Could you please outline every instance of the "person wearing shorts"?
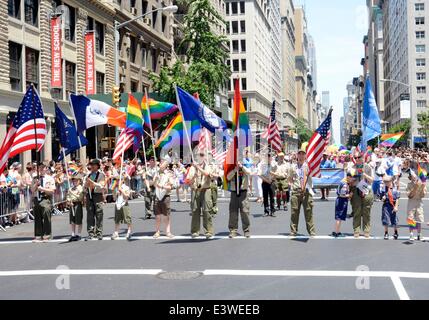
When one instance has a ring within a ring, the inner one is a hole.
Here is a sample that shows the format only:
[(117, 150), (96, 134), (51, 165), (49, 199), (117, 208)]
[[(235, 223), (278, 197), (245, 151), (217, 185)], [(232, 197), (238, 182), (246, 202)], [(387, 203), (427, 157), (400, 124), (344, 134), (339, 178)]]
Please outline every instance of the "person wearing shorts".
[(118, 197), (117, 202), (115, 205), (115, 214), (114, 218), (115, 226), (115, 230), (111, 237), (112, 240), (116, 240), (119, 239), (119, 229), (121, 224), (126, 224), (128, 228), (126, 238), (130, 242), (132, 235), (132, 222), (131, 213), (129, 205), (128, 200), (131, 194), (131, 190), (126, 184), (126, 178), (124, 177), (121, 182), (121, 184), (118, 188)]
[(394, 178), (390, 176), (386, 176), (383, 180), (385, 186), (385, 190), (381, 193), (383, 203), (382, 210), (382, 218), (381, 216), (382, 223), (385, 229), (384, 239), (389, 241), (389, 227), (394, 228), (394, 239), (398, 241), (398, 219), (397, 214), (399, 209), (399, 205), (400, 193), (394, 186)]
[[(70, 210), (69, 215), (69, 219), (71, 227), (71, 236), (69, 242), (81, 240), (82, 224), (83, 218), (83, 206), (84, 194), (82, 184), (82, 176), (79, 174), (71, 177), (71, 185), (67, 193), (66, 202), (67, 200), (67, 205)], [(77, 226), (77, 232), (75, 231)]]
[(407, 187), (408, 202), (407, 205), (407, 219), (409, 224), (410, 230), (410, 240), (414, 242), (414, 230), (417, 229), (417, 240), (419, 241), (423, 240), (421, 232), (422, 228), (422, 224), (425, 222), (424, 218), (423, 199), (427, 192), (426, 185), (426, 181), (421, 181), (417, 175), (411, 170), (409, 177), (410, 181)]
[(343, 236), (341, 232), (340, 233), (341, 223), (347, 220), (348, 203), (352, 196), (352, 194), (350, 191), (350, 187), (354, 177), (349, 173), (346, 178), (342, 181), (338, 187), (337, 192), (337, 197), (335, 207), (335, 219), (336, 223), (335, 226), (335, 230), (332, 234), (333, 237), (337, 238)]

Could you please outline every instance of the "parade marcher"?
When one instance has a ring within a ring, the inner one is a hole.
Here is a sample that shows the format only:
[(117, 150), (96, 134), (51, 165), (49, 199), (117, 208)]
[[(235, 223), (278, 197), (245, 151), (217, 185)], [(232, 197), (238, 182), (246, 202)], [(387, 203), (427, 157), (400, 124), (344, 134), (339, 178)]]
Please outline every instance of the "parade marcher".
[(398, 190), (394, 186), (393, 182), (394, 178), (388, 176), (383, 179), (385, 185), (385, 189), (381, 194), (383, 203), (382, 210), (382, 223), (385, 229), (384, 239), (389, 241), (389, 227), (394, 227), (394, 238), (396, 241), (399, 237), (398, 232), (398, 219), (397, 215), (399, 208), (399, 202), (400, 194)]
[(298, 231), (300, 208), (303, 207), (307, 230), (311, 237), (315, 236), (315, 228), (313, 220), (313, 197), (314, 193), (312, 189), (312, 179), (309, 175), (309, 169), (306, 160), (306, 152), (301, 149), (298, 153), (297, 163), (291, 167), (289, 175), (289, 180), (292, 187), (291, 202), (291, 207), (292, 211), (291, 216), (291, 222), (290, 226), (291, 230), (291, 236), (296, 236)]
[(104, 199), (105, 181), (105, 177), (103, 173), (100, 169), (100, 160), (94, 159), (89, 162), (90, 171), (87, 177), (86, 177), (84, 186), (86, 193), (87, 226), (88, 236), (87, 240), (92, 240), (96, 237), (99, 241), (103, 239), (103, 219), (104, 211), (103, 213)]
[(127, 184), (127, 180), (129, 183), (129, 177), (124, 171), (122, 175), (122, 180), (118, 186), (118, 194), (115, 206), (115, 213), (114, 218), (115, 226), (115, 230), (111, 237), (111, 240), (115, 240), (119, 239), (119, 232), (120, 224), (127, 224), (127, 231), (126, 238), (129, 242), (132, 237), (132, 222), (131, 213), (128, 201), (132, 193), (132, 191)]
[[(331, 161), (329, 158), (329, 156), (326, 152), (325, 154), (324, 152), (322, 160), (320, 164), (320, 169), (331, 169), (332, 166)], [(324, 201), (328, 201), (329, 195), (329, 188), (321, 188), (321, 198), (320, 200)]]
[(336, 238), (343, 236), (340, 230), (342, 222), (346, 221), (347, 217), (348, 203), (352, 196), (352, 194), (350, 191), (350, 186), (352, 182), (352, 174), (347, 174), (346, 178), (342, 181), (338, 187), (337, 192), (337, 197), (335, 207), (335, 218), (336, 222), (335, 227), (335, 232), (332, 233), (332, 236)]
[(256, 197), (256, 201), (257, 203), (261, 203), (263, 202), (262, 183), (262, 179), (258, 176), (258, 172), (260, 168), (261, 165), (259, 153), (254, 156), (252, 167), (251, 169), (252, 181), (253, 187), (252, 188), (254, 197), (255, 195)]
[(276, 217), (275, 212), (274, 197), (273, 178), (274, 178), (272, 173), (273, 171), (272, 159), (271, 154), (268, 154), (266, 159), (261, 165), (259, 169), (258, 175), (262, 180), (263, 201), (264, 205), (264, 217), (272, 216), (270, 217)]
[(277, 210), (280, 211), (281, 209), (281, 204), (283, 200), (283, 205), (284, 211), (288, 211), (288, 204), (290, 195), (289, 190), (289, 183), (288, 174), (290, 170), (290, 164), (285, 161), (285, 155), (282, 151), (278, 155), (278, 160), (275, 167), (275, 171), (272, 173), (275, 178), (276, 192), (277, 206)]
[[(69, 240), (70, 242), (75, 241), (81, 241), (81, 236), (83, 221), (83, 206), (84, 196), (83, 187), (81, 183), (82, 177), (79, 173), (71, 177), (71, 185), (67, 192), (67, 198), (66, 196), (67, 205), (69, 209), (69, 217), (71, 228), (71, 237)], [(77, 226), (77, 232), (75, 231)]]
[(34, 206), (33, 211), (34, 215), (35, 237), (33, 241), (38, 242), (42, 241), (46, 242), (52, 239), (52, 232), (51, 215), (53, 207), (52, 202), (55, 191), (55, 181), (48, 173), (49, 168), (43, 164), (39, 164), (39, 177), (34, 179), (31, 188), (34, 199)]
[(156, 233), (152, 236), (156, 239), (161, 236), (161, 226), (162, 218), (164, 215), (165, 219), (166, 236), (169, 238), (174, 238), (174, 236), (171, 232), (171, 192), (177, 185), (172, 171), (168, 170), (169, 162), (164, 159), (160, 166), (159, 171), (154, 180), (155, 192), (155, 196), (154, 211), (156, 219)]
[[(227, 177), (229, 189), (231, 193), (229, 212), (229, 232), (230, 230), (229, 238), (233, 238), (237, 237), (238, 228), (239, 212), (241, 217), (243, 231), (246, 238), (250, 238), (250, 206), (248, 196), (248, 191), (250, 183), (249, 180), (250, 170), (245, 166), (239, 163), (238, 166), (238, 173), (236, 168), (229, 173)], [(238, 187), (236, 186), (238, 181)]]
[(210, 166), (211, 186), (210, 186), (212, 198), (212, 208), (211, 212), (212, 216), (215, 216), (218, 212), (218, 204), (217, 206), (218, 198), (218, 180), (220, 177), (219, 171), (217, 166), (216, 163), (212, 162)]
[(424, 218), (423, 199), (427, 192), (426, 181), (421, 181), (417, 175), (410, 169), (409, 179), (410, 181), (407, 187), (408, 200), (407, 207), (407, 220), (409, 225), (410, 231), (410, 241), (414, 241), (414, 230), (417, 229), (417, 240), (419, 241), (423, 240), (422, 233), (422, 225), (425, 221)]
[(359, 238), (361, 229), (363, 229), (365, 238), (370, 238), (371, 223), (371, 210), (374, 201), (374, 197), (371, 186), (374, 179), (374, 175), (373, 170), (369, 164), (363, 162), (363, 154), (358, 154), (355, 158), (356, 164), (348, 171), (353, 175), (354, 179), (353, 185), (351, 191), (353, 195), (351, 201), (353, 213), (353, 221), (354, 237)]
[(147, 170), (144, 175), (145, 187), (145, 208), (146, 212), (145, 215), (145, 219), (151, 219), (151, 218), (153, 214), (153, 209), (155, 197), (155, 188), (153, 182), (156, 175), (158, 171), (157, 165), (154, 158), (155, 157), (151, 157), (148, 165)]
[(199, 163), (194, 163), (190, 170), (187, 179), (191, 180), (192, 195), (191, 206), (192, 212), (191, 233), (193, 238), (197, 238), (200, 234), (201, 214), (203, 217), (203, 226), (205, 231), (205, 235), (207, 239), (213, 238), (214, 234), (212, 210), (213, 205), (212, 198), (211, 184), (212, 178), (211, 166), (208, 164), (204, 153), (199, 153)]

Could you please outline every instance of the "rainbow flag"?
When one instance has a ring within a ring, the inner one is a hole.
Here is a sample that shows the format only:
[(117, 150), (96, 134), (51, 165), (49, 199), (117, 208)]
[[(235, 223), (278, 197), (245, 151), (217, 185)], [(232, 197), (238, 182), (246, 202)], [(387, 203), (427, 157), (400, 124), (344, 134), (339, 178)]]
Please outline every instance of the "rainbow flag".
[(117, 188), (118, 184), (118, 180), (114, 178), (112, 179), (111, 180), (109, 186), (109, 190), (115, 190)]
[(427, 180), (428, 172), (421, 168), (420, 164), (418, 164), (418, 175), (420, 179), (422, 182), (426, 182)]
[(78, 174), (79, 172), (79, 167), (77, 165), (73, 164), (72, 164), (68, 166), (68, 173), (70, 176), (74, 176)]
[(128, 103), (126, 123), (126, 127), (133, 131), (135, 136), (133, 146), (134, 153), (135, 151), (136, 153), (140, 146), (141, 141), (143, 134), (143, 119), (141, 109), (139, 105), (137, 100), (129, 93), (128, 99)]
[[(178, 111), (177, 105), (170, 103), (157, 101), (149, 98), (145, 95), (142, 100), (141, 104), (141, 108), (143, 115), (144, 124), (148, 127), (150, 126), (150, 120), (158, 120), (170, 115)], [(150, 112), (150, 117), (148, 116)]]
[(407, 219), (407, 223), (410, 228), (417, 228), (417, 224), (415, 220), (413, 219)]
[(406, 132), (401, 132), (393, 134), (388, 134), (382, 135), (381, 140), (383, 141), (380, 145), (384, 147), (391, 148), (400, 140), (405, 133)]
[(183, 140), (183, 131), (184, 133), (183, 121), (181, 113), (178, 113), (169, 124), (163, 132), (161, 136), (155, 144), (155, 148), (161, 147), (162, 148), (170, 148), (175, 145), (181, 145)]

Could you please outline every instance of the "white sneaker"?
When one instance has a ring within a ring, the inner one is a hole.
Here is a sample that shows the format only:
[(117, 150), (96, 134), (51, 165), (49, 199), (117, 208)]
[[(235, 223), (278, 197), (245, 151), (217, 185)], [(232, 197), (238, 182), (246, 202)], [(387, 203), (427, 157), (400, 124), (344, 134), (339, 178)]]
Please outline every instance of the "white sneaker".
[(412, 232), (410, 235), (410, 241), (415, 241), (414, 235)]
[(118, 233), (114, 232), (111, 237), (111, 240), (117, 240), (119, 237)]

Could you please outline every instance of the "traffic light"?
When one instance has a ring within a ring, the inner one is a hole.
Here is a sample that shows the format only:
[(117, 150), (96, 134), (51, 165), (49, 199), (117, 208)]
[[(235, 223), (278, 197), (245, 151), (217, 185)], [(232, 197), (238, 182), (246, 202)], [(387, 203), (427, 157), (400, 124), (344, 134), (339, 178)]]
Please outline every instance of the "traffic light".
[(118, 108), (121, 101), (121, 96), (120, 87), (118, 86), (113, 86), (112, 89), (112, 104)]

